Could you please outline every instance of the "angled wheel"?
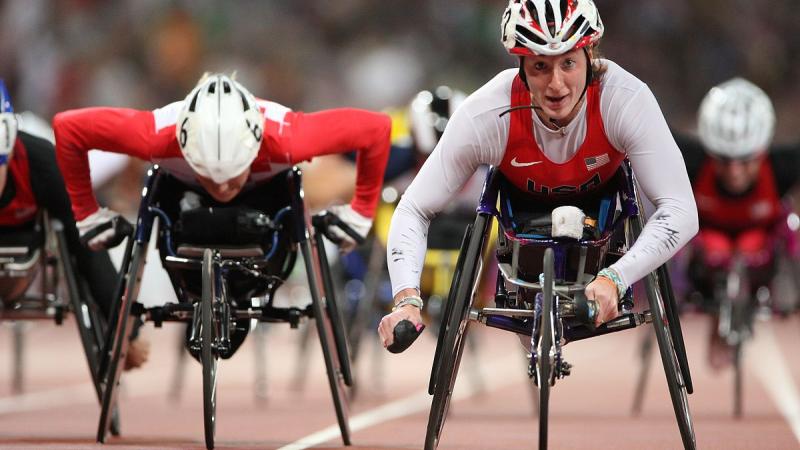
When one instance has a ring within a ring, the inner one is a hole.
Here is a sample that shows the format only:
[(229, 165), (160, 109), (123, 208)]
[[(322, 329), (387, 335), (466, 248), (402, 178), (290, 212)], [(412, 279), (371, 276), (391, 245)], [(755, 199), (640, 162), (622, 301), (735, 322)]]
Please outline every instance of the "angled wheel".
[(550, 388), (554, 380), (554, 362), (551, 358), (554, 344), (554, 306), (555, 300), (553, 291), (554, 281), (554, 252), (551, 247), (545, 250), (543, 269), (544, 274), (543, 279), (541, 310), (539, 329), (539, 338), (536, 361), (537, 383), (539, 390), (539, 450), (546, 450), (548, 439), (548, 428), (549, 398)]
[(321, 275), (324, 287), (326, 312), (330, 320), (334, 341), (343, 378), (345, 385), (352, 386), (353, 382), (350, 360), (347, 342), (347, 335), (345, 331), (343, 317), (336, 298), (336, 291), (324, 248), (323, 233), (315, 233), (315, 237)]
[(312, 300), (312, 305), (318, 337), (320, 341), (328, 379), (333, 399), (337, 420), (344, 445), (350, 445), (350, 434), (348, 405), (345, 393), (344, 378), (342, 370), (342, 364), (339, 360), (339, 351), (337, 350), (330, 311), (323, 303), (323, 289), (318, 257), (315, 252), (325, 250), (321, 248), (315, 249), (309, 239), (300, 242), (307, 274)]
[[(696, 446), (696, 441), (690, 409), (689, 410), (687, 387), (681, 367), (677, 349), (673, 341), (673, 335), (677, 334), (672, 329), (679, 320), (676, 313), (672, 319), (672, 323), (666, 313), (662, 293), (666, 287), (660, 286), (668, 280), (659, 280), (658, 271), (653, 271), (645, 279), (645, 284), (652, 321), (672, 403), (683, 445), (686, 450), (694, 450)], [(629, 220), (626, 230), (626, 237), (630, 247), (644, 228), (644, 221), (641, 215), (644, 209), (637, 193), (637, 207), (640, 214)]]
[(433, 395), (425, 442), (425, 450), (433, 450), (437, 448), (449, 406), (466, 339), (466, 335), (469, 327), (469, 312), (473, 302), (481, 267), (481, 257), (488, 232), (490, 217), (479, 213), (471, 227), (467, 229), (456, 266), (449, 296), (442, 319), (442, 326), (440, 330), (429, 390)]
[(217, 291), (217, 283), (215, 270), (213, 262), (213, 253), (212, 249), (206, 249), (203, 256), (202, 273), (201, 322), (201, 353), (203, 388), (204, 422), (204, 427), (206, 448), (210, 450), (214, 448), (215, 428), (216, 392), (217, 358), (216, 345), (218, 340), (217, 323), (214, 311), (215, 298)]
[(668, 268), (666, 263), (657, 269), (658, 279), (667, 319), (670, 325), (670, 332), (678, 360), (679, 366), (686, 388), (688, 394), (693, 394), (693, 385), (687, 358), (682, 330), (679, 318), (677, 303), (675, 299)]
[(680, 368), (676, 351), (670, 331), (671, 324), (667, 321), (663, 307), (658, 286), (658, 281), (654, 271), (646, 277), (646, 284), (650, 309), (652, 314), (656, 337), (675, 414), (684, 447), (687, 450), (693, 450), (697, 447), (691, 414), (689, 407), (687, 389)]
[(133, 319), (130, 315), (132, 305), (137, 300), (147, 251), (147, 245), (129, 240), (121, 267), (121, 278), (118, 285), (118, 295), (112, 310), (112, 315), (99, 371), (102, 391), (101, 411), (96, 438), (98, 442), (104, 443), (107, 431), (111, 429), (113, 421), (118, 420), (117, 403), (117, 389), (130, 339), (130, 335), (133, 328)]

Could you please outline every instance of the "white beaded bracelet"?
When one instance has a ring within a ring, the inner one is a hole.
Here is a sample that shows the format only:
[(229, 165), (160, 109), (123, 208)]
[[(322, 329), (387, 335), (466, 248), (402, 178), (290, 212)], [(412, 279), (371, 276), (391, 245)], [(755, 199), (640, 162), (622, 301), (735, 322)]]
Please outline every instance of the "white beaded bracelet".
[(421, 310), (423, 309), (424, 303), (420, 296), (405, 296), (398, 302), (393, 306), (392, 311), (393, 312), (403, 306), (408, 305), (412, 305), (417, 307)]

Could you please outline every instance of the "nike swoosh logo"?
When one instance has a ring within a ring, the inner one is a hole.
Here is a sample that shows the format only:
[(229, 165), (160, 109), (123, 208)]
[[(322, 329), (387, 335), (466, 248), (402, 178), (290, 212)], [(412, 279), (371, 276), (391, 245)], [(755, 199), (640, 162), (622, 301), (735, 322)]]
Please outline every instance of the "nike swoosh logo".
[(517, 162), (516, 157), (511, 160), (511, 165), (514, 167), (526, 167), (541, 163), (544, 161), (524, 162)]

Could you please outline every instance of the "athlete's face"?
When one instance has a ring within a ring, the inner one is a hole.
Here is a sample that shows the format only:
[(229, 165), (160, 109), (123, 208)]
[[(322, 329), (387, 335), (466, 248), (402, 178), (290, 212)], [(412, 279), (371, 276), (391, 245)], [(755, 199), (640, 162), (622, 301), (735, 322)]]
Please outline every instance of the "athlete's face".
[(588, 59), (586, 53), (581, 49), (574, 49), (567, 53), (555, 56), (527, 56), (523, 58), (523, 68), (531, 93), (533, 105), (540, 107), (537, 112), (547, 125), (554, 121), (559, 126), (564, 126), (575, 117), (578, 111), (577, 105), (585, 88)]
[(745, 192), (751, 188), (756, 182), (764, 156), (763, 152), (747, 159), (732, 159), (712, 158), (716, 175), (718, 180), (725, 190), (732, 194), (740, 194)]
[(196, 178), (203, 188), (216, 200), (220, 202), (225, 203), (235, 198), (244, 186), (250, 173), (250, 168), (247, 168), (243, 173), (223, 183), (216, 183), (210, 179), (196, 174)]

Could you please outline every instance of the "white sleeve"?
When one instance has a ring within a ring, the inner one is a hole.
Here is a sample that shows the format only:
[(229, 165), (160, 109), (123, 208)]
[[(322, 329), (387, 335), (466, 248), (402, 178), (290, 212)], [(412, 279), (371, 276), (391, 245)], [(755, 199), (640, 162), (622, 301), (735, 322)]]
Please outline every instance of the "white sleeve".
[(495, 111), (485, 112), (477, 118), (468, 111), (480, 109), (478, 105), (472, 107), (466, 100), (451, 118), (441, 139), (402, 197), (392, 218), (388, 238), (387, 262), (391, 280), (393, 295), (405, 288), (418, 288), (427, 248), (427, 234), (431, 219), (446, 207), (451, 200), (482, 164), (497, 164), (501, 162), (508, 134), (508, 114), (501, 119)]
[(626, 152), (642, 192), (655, 206), (656, 210), (649, 218), (639, 238), (623, 257), (610, 267), (620, 275), (623, 282), (628, 286), (642, 278), (668, 260), (698, 232), (698, 219), (696, 206), (683, 158), (656, 100), (649, 88), (644, 83), (621, 107), (610, 108), (605, 121), (606, 131), (612, 144)]

